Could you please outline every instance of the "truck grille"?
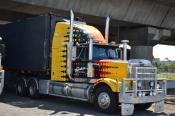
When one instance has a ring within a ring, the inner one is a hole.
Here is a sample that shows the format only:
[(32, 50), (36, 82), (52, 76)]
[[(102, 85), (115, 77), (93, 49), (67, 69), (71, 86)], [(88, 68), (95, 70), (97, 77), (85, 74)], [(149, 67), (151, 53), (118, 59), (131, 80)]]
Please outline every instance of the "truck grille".
[(130, 67), (129, 70), (129, 78), (155, 78), (156, 77), (157, 69), (156, 67)]
[[(154, 84), (156, 79), (157, 68), (155, 67), (130, 67), (129, 70), (129, 78), (133, 78), (138, 79), (139, 82), (140, 80), (141, 85), (140, 89), (143, 90), (150, 90), (150, 82), (152, 81)], [(154, 85), (152, 89), (156, 88), (155, 87)]]

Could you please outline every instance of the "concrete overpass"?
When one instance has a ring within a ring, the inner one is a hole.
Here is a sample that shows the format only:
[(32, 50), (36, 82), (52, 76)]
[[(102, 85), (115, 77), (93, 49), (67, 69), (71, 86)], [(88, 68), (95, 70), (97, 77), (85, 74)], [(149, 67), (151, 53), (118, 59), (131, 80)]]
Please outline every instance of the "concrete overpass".
[(110, 40), (119, 43), (120, 40), (125, 39), (129, 39), (132, 47), (131, 56), (134, 58), (145, 58), (152, 59), (152, 46), (153, 46), (159, 43), (167, 44), (171, 45), (175, 45), (175, 0), (87, 0), (37, 0), (5, 0), (0, 2), (0, 19), (2, 24), (21, 19), (51, 12), (58, 15), (69, 17), (69, 10), (72, 9), (75, 11), (77, 17), (80, 17), (84, 19), (89, 23), (96, 26), (103, 32), (104, 32), (105, 17), (109, 15), (112, 19), (110, 26)]

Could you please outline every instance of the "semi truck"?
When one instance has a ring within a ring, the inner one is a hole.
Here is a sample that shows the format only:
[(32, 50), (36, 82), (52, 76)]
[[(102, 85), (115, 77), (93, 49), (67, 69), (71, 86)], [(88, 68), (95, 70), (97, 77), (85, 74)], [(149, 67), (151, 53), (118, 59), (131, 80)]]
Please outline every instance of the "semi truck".
[(157, 68), (153, 67), (150, 61), (141, 59), (127, 60), (127, 45), (128, 41), (124, 40), (122, 41), (123, 47), (122, 49), (113, 42), (108, 44), (109, 22), (109, 16), (106, 21), (105, 38), (99, 30), (93, 26), (86, 24), (86, 22), (74, 19), (74, 14), (72, 10), (70, 13), (70, 18), (65, 18), (49, 14), (26, 19), (22, 20), (3, 26), (0, 31), (6, 45), (6, 57), (4, 61), (4, 66), (7, 73), (11, 75), (8, 79), (14, 79), (14, 85), (16, 85), (16, 93), (21, 96), (28, 96), (32, 98), (38, 98), (39, 96), (44, 94), (85, 101), (92, 103), (101, 111), (110, 113), (116, 111), (120, 105), (121, 107), (121, 115), (132, 115), (134, 111), (134, 107), (141, 106), (146, 109), (152, 104), (155, 103), (155, 112), (159, 112), (163, 111), (164, 100), (166, 95), (166, 80), (159, 80), (156, 78)]

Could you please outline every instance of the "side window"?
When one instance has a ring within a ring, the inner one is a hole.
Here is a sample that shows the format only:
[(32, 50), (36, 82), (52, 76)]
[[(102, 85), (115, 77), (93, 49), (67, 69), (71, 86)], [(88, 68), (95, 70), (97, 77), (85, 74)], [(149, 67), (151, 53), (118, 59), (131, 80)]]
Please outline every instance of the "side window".
[(80, 60), (88, 60), (88, 47), (78, 47), (77, 50), (77, 59)]

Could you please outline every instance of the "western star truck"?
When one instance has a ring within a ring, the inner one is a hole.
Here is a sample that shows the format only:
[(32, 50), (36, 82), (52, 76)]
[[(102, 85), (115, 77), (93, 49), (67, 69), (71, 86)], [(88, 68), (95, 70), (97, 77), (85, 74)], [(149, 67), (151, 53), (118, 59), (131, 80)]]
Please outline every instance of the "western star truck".
[(94, 104), (101, 112), (114, 112), (120, 104), (121, 106), (121, 115), (133, 115), (134, 107), (139, 107), (148, 108), (151, 104), (155, 103), (155, 112), (160, 112), (163, 110), (164, 100), (166, 93), (166, 81), (162, 80), (157, 80), (156, 75), (157, 69), (151, 65), (149, 61), (139, 59), (126, 61), (127, 53), (127, 41), (123, 39), (123, 49), (121, 50), (118, 46), (113, 43), (108, 43), (109, 16), (106, 21), (106, 29), (105, 39), (98, 29), (83, 22), (82, 21), (74, 20), (74, 15), (71, 10), (71, 18), (69, 19), (64, 18), (53, 15), (44, 15), (31, 18), (5, 25), (0, 29), (1, 35), (4, 39), (6, 46), (6, 57), (4, 62), (5, 70), (11, 75), (8, 79), (15, 79), (14, 83), (16, 86), (16, 93), (21, 96), (25, 96), (26, 95), (32, 98), (36, 98), (40, 95), (44, 94), (80, 100), (87, 101)]

